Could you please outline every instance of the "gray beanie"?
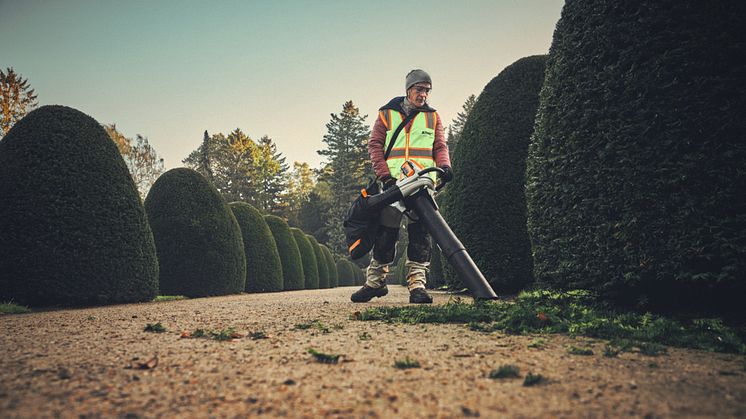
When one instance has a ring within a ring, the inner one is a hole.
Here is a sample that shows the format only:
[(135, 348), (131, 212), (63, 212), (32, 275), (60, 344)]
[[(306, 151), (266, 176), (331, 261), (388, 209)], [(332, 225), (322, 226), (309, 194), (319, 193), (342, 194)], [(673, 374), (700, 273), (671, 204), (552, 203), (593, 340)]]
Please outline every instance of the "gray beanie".
[(405, 91), (409, 89), (413, 85), (417, 83), (424, 82), (432, 84), (430, 76), (423, 70), (419, 69), (416, 69), (409, 72), (406, 77), (405, 87)]

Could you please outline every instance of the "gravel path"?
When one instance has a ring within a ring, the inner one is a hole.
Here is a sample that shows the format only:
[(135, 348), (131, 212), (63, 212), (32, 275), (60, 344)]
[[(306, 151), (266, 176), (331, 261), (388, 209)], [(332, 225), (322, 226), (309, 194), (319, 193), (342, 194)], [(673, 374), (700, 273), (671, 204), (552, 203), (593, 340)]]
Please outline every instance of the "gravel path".
[[(473, 332), (464, 325), (404, 325), (349, 320), (352, 314), (367, 307), (407, 303), (406, 288), (391, 285), (389, 296), (366, 304), (349, 303), (352, 288), (232, 296), (0, 316), (0, 417), (249, 417), (503, 417), (746, 417), (746, 365), (742, 356), (672, 348), (664, 355), (654, 357), (625, 352), (614, 358), (603, 357), (604, 341), (555, 335), (543, 336), (546, 342), (541, 349), (527, 347), (536, 337)], [(227, 341), (181, 337), (182, 331), (217, 330), (233, 327), (241, 337)], [(519, 366), (521, 378), (493, 380), (486, 375), (504, 363)], [(319, 364), (306, 350), (342, 355), (338, 364)], [(547, 382), (526, 388), (522, 378), (530, 372), (544, 376)], [(594, 348), (591, 356), (569, 355), (566, 348), (570, 345)], [(417, 360), (422, 368), (396, 369), (395, 360)], [(168, 330), (163, 333), (143, 332), (146, 324), (159, 322)], [(445, 303), (450, 296), (434, 292), (435, 303)], [(253, 339), (249, 333), (266, 333), (267, 339)], [(313, 328), (303, 329), (296, 326), (316, 322)]]

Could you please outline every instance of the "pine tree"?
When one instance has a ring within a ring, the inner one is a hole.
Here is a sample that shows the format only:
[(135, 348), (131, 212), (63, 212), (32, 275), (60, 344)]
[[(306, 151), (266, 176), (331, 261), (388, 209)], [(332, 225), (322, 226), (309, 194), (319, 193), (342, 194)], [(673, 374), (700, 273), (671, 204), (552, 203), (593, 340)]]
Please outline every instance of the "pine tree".
[[(186, 166), (199, 172), (206, 177), (210, 176), (214, 185), (227, 202), (238, 201), (247, 202), (258, 207), (255, 201), (255, 190), (256, 186), (253, 178), (254, 168), (254, 158), (257, 145), (239, 128), (237, 128), (226, 137), (223, 133), (214, 134), (201, 144), (199, 148), (191, 152), (183, 162)], [(210, 157), (205, 161), (205, 155)]]
[(359, 109), (355, 107), (352, 101), (348, 101), (343, 106), (341, 114), (331, 114), (331, 120), (326, 124), (327, 132), (323, 138), (323, 142), (327, 145), (326, 149), (317, 151), (321, 155), (327, 157), (330, 171), (329, 181), (333, 195), (332, 200), (331, 211), (327, 214), (326, 221), (329, 239), (328, 243), (333, 251), (345, 252), (344, 235), (342, 223), (344, 214), (355, 195), (367, 177), (372, 177), (372, 169), (368, 162), (367, 143), (370, 133), (369, 126), (364, 123), (368, 115), (360, 115)]
[(31, 89), (27, 79), (23, 79), (21, 75), (16, 73), (12, 68), (7, 68), (6, 72), (0, 71), (0, 139), (4, 136), (16, 122), (22, 118), (38, 105), (37, 96), (34, 89)]
[(476, 102), (476, 98), (474, 94), (470, 95), (462, 106), (463, 111), (458, 113), (457, 116), (449, 127), (447, 137), (447, 142), (449, 146), (449, 156), (453, 161), (454, 152), (461, 138), (462, 132), (468, 118)]
[(279, 153), (276, 146), (268, 136), (263, 136), (259, 141), (258, 145), (253, 151), (253, 171), (252, 175), (255, 186), (255, 192), (253, 200), (258, 208), (268, 213), (272, 213), (276, 214), (287, 207), (287, 203), (281, 193), (286, 189), (288, 165), (285, 162), (286, 158)]
[(209, 146), (210, 138), (207, 130), (204, 131), (203, 142), (201, 148), (199, 149), (201, 158), (198, 170), (200, 172), (212, 183), (214, 183), (212, 170), (210, 166), (210, 150)]

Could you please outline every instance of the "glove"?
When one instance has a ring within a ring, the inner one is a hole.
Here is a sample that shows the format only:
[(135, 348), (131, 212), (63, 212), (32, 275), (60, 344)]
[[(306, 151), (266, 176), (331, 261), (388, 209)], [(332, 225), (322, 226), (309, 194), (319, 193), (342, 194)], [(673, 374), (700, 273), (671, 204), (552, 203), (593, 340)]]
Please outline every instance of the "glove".
[(450, 166), (440, 166), (439, 168), (443, 170), (443, 171), (444, 172), (440, 173), (440, 178), (442, 182), (444, 184), (453, 180), (453, 175), (454, 177), (452, 170)]
[(379, 179), (382, 183), (384, 191), (388, 189), (396, 184), (396, 179), (395, 179), (389, 175), (385, 175), (379, 178)]

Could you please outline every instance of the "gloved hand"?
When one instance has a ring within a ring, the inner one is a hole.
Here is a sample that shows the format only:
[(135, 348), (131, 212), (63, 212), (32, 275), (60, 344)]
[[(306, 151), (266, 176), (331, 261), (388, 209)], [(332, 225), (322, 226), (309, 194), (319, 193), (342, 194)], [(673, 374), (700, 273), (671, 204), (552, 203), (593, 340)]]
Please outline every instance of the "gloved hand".
[(385, 175), (381, 177), (378, 179), (382, 182), (384, 191), (388, 189), (396, 184), (396, 179), (395, 179), (389, 175)]
[(452, 170), (450, 166), (439, 166), (439, 168), (443, 170), (443, 172), (439, 174), (442, 183), (444, 184), (453, 180), (453, 175), (454, 177)]

